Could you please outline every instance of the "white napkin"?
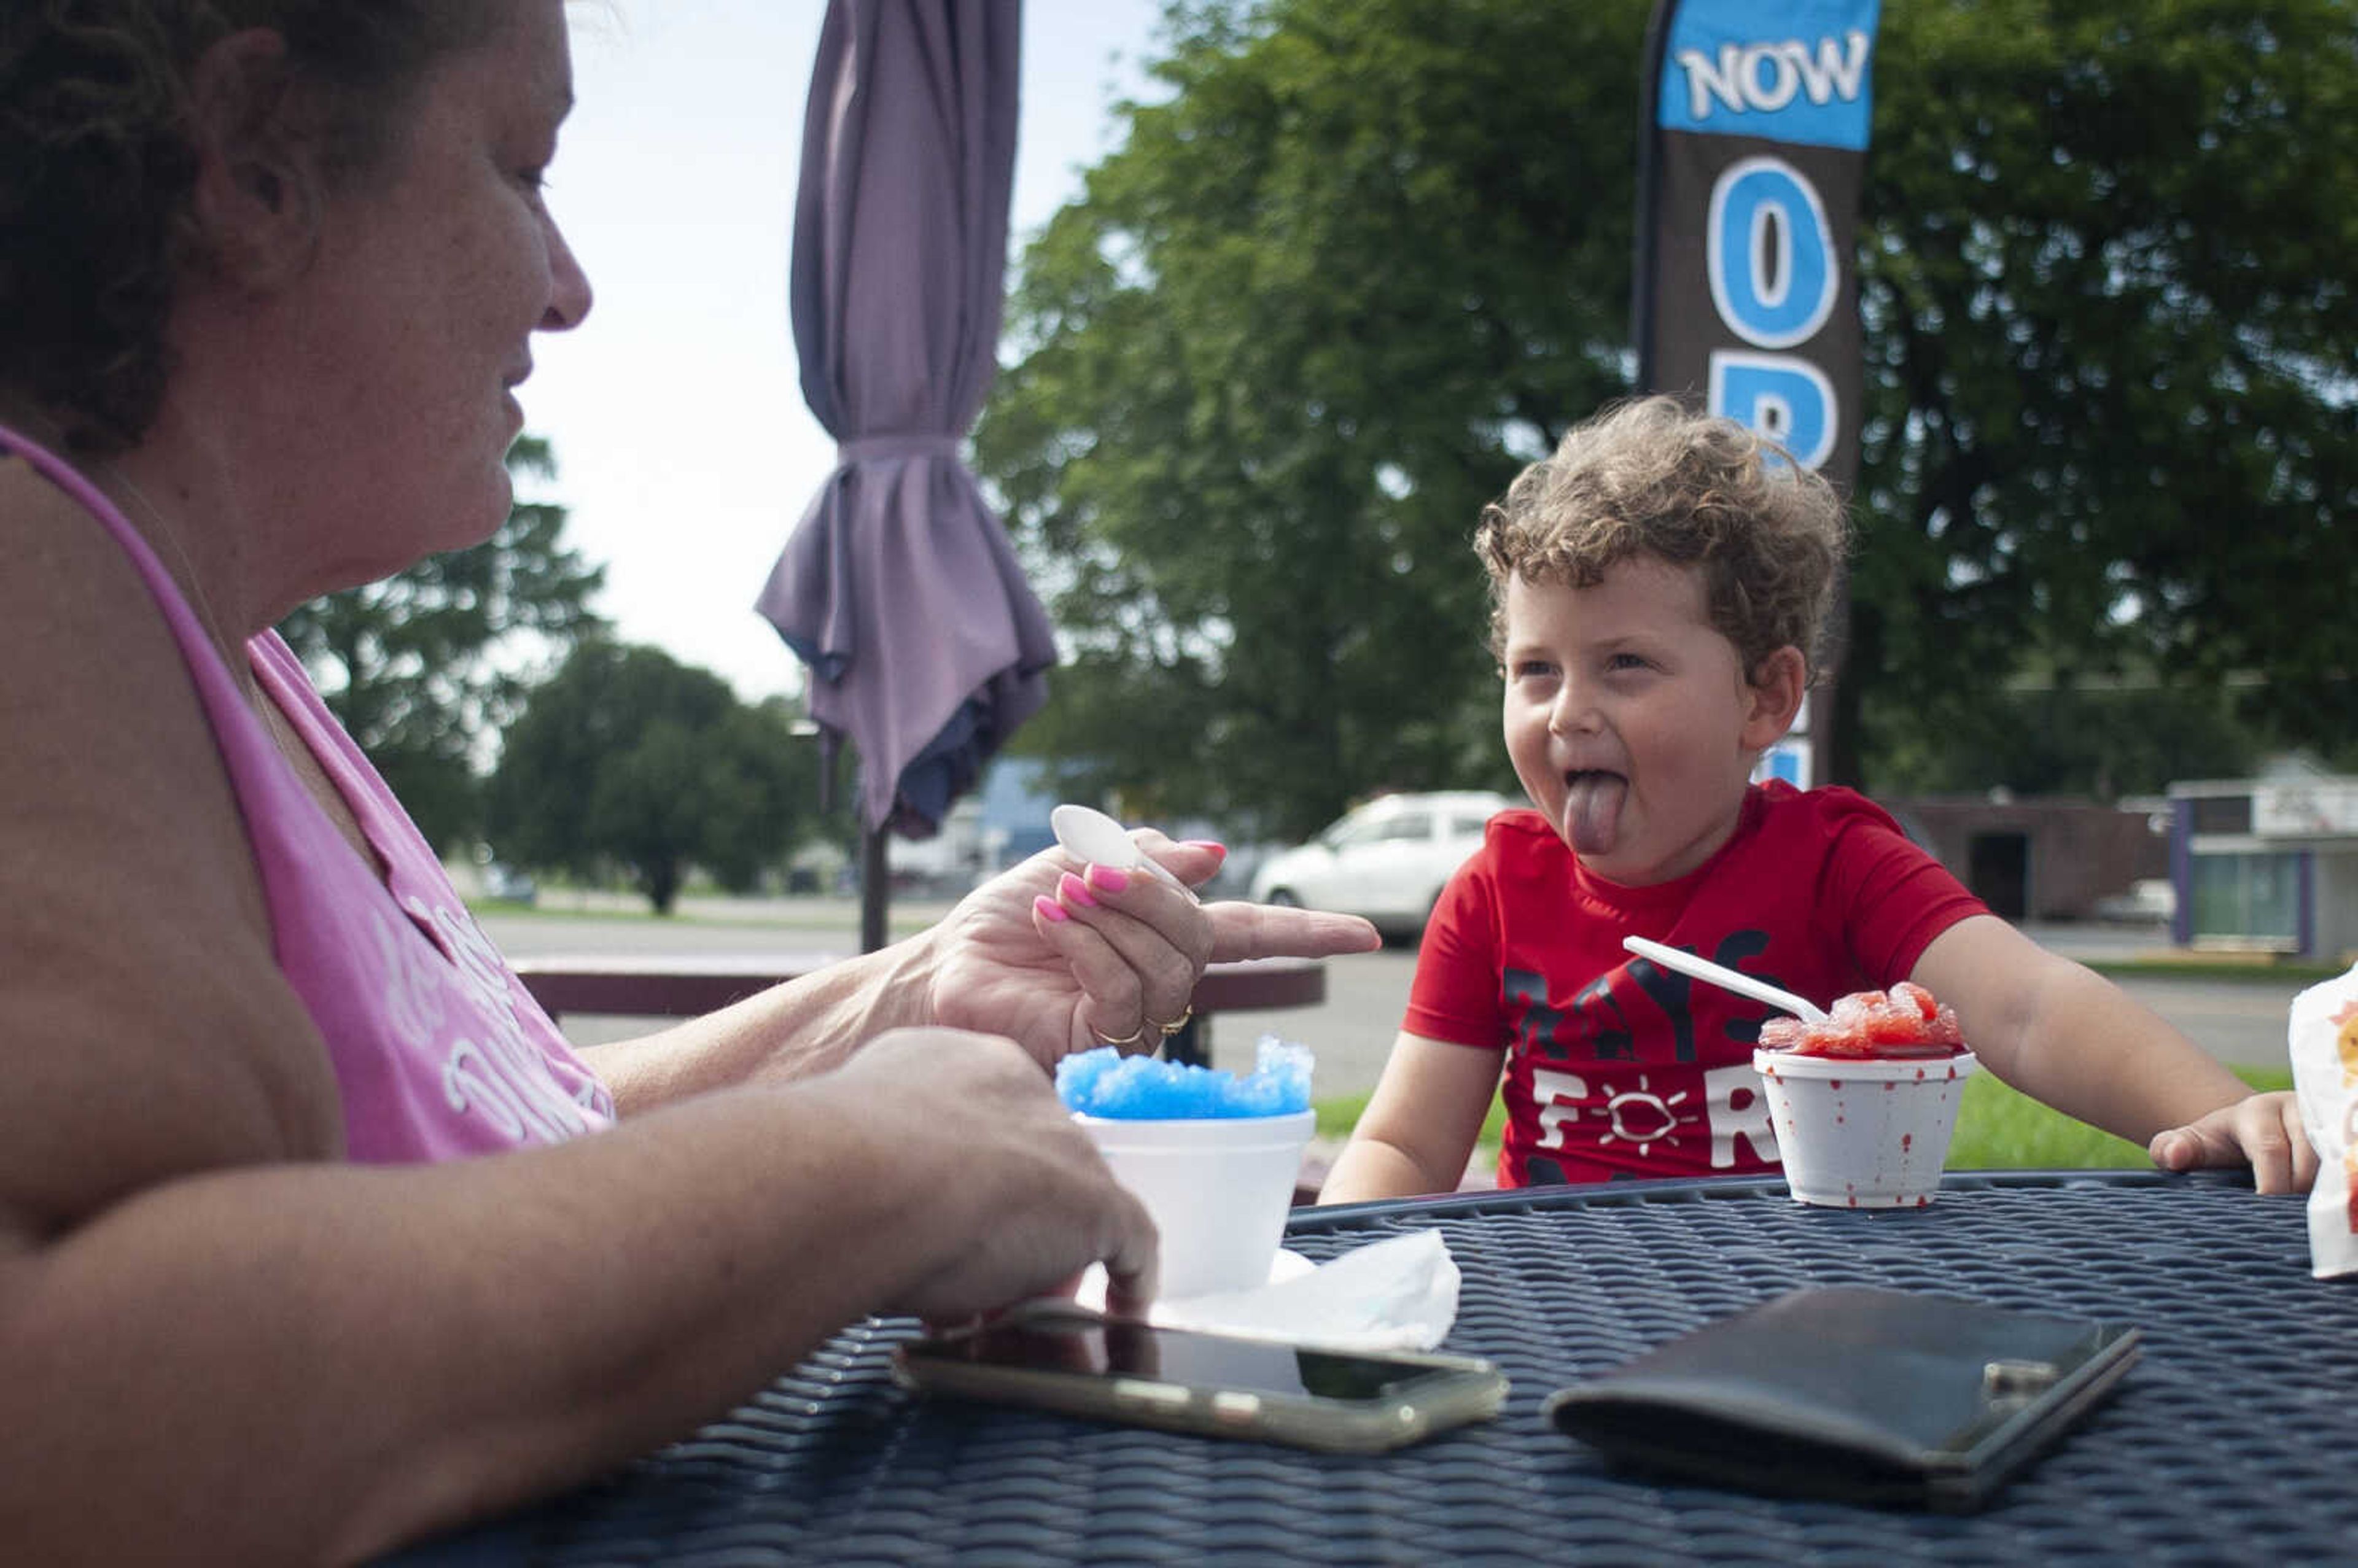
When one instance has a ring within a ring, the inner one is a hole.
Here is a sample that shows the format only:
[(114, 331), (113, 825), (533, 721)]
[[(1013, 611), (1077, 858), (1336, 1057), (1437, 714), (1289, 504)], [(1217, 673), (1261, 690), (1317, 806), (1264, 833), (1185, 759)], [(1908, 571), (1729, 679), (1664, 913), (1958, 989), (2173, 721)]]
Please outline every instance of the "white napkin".
[[(1312, 1268), (1298, 1254), (1282, 1253), (1269, 1284), (1258, 1288), (1153, 1302), (1148, 1321), (1163, 1325), (1241, 1336), (1302, 1346), (1347, 1350), (1433, 1349), (1455, 1323), (1462, 1276), (1438, 1230), (1425, 1229), (1368, 1244)], [(1084, 1306), (1103, 1306), (1104, 1271), (1095, 1267), (1085, 1276), (1076, 1298)]]

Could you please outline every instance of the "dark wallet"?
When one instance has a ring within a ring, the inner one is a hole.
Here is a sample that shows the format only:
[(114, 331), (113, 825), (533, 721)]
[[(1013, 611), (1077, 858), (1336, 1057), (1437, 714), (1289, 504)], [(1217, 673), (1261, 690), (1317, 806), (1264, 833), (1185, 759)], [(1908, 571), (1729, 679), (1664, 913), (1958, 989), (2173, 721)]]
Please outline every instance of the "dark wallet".
[(1619, 1368), (1552, 1395), (1542, 1411), (1559, 1429), (1620, 1462), (1745, 1489), (1962, 1511), (1975, 1509), (2112, 1389), (2139, 1354), (2136, 1328), (2011, 1310), (1954, 1298), (1857, 1287), (1797, 1291), (1671, 1341)]

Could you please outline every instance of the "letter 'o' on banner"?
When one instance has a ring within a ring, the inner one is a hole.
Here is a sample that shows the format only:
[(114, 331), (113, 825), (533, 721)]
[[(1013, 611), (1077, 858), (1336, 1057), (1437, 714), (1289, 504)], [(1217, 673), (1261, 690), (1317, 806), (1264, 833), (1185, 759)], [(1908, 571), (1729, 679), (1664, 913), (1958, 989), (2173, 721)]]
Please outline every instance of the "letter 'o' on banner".
[(1825, 323), (1837, 300), (1841, 277), (1834, 257), (1834, 238), (1816, 188), (1780, 158), (1760, 155), (1732, 164), (1714, 184), (1706, 222), (1707, 274), (1719, 319), (1746, 341), (1764, 349), (1785, 349), (1812, 338)]

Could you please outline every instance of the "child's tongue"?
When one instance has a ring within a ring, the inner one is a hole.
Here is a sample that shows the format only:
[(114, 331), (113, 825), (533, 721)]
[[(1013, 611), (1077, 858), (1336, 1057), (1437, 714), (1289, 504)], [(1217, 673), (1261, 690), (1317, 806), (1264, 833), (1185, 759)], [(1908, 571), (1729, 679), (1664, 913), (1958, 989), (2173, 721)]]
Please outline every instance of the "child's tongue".
[(1618, 817), (1626, 799), (1628, 785), (1626, 778), (1615, 773), (1585, 772), (1574, 775), (1570, 782), (1565, 816), (1574, 849), (1583, 853), (1598, 854), (1609, 851), (1614, 844)]

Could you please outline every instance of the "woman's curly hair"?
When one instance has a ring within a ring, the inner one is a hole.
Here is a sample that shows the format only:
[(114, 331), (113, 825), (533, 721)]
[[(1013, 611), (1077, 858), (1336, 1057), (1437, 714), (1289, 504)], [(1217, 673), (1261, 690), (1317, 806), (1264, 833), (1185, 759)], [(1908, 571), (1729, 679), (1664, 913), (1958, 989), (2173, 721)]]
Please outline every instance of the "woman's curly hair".
[(1650, 555), (1675, 564), (1702, 566), (1709, 621), (1734, 644), (1747, 675), (1779, 646), (1794, 645), (1818, 670), (1820, 636), (1850, 536), (1844, 504), (1829, 482), (1765, 438), (1728, 418), (1694, 414), (1672, 397), (1657, 395), (1614, 406), (1568, 432), (1552, 455), (1525, 468), (1501, 499), (1485, 507), (1474, 546), (1489, 573), (1493, 654), (1503, 651), (1505, 587), (1517, 575), (1534, 584), (1591, 587), (1610, 566), (1633, 556)]
[(487, 36), (505, 8), (501, 0), (9, 0), (0, 10), (0, 383), (55, 414), (78, 450), (102, 453), (135, 445), (153, 420), (172, 370), (164, 339), (178, 281), (205, 259), (195, 253), (185, 220), (198, 166), (188, 126), (190, 67), (214, 42), (247, 27), (271, 28), (285, 38), (289, 82), (309, 89), (322, 111), (313, 126), (322, 172), (336, 178), (364, 171), (390, 143), (404, 96), (438, 58)]

